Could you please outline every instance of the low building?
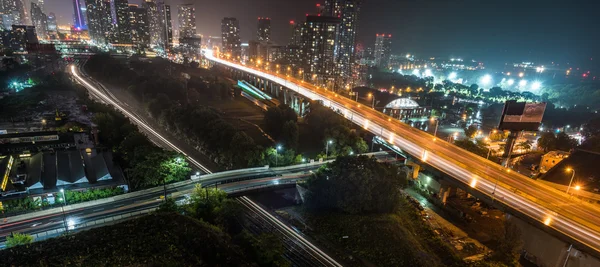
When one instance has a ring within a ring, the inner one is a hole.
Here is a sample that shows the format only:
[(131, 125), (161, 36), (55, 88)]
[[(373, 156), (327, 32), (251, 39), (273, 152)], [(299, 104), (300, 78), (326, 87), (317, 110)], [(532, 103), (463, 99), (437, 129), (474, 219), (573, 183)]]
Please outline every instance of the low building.
[(58, 191), (59, 187), (70, 190), (92, 187), (124, 185), (124, 178), (119, 167), (113, 163), (112, 153), (108, 150), (101, 150), (96, 148), (88, 133), (72, 133), (60, 134), (56, 132), (29, 132), (31, 133), (10, 134), (2, 135), (0, 142), (2, 149), (0, 156), (1, 193), (2, 199), (6, 197), (12, 198), (18, 195), (42, 195)]
[(539, 168), (540, 173), (545, 173), (556, 165), (564, 159), (569, 157), (570, 152), (560, 151), (550, 151), (542, 156), (540, 161)]

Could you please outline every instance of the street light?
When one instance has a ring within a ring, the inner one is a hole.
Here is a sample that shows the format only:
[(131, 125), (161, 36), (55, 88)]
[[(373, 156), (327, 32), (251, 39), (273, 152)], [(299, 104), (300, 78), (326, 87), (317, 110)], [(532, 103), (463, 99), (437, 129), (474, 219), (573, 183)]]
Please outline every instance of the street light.
[(435, 120), (436, 126), (435, 124), (434, 137), (434, 141), (436, 140), (438, 127), (439, 123), (439, 119), (438, 119), (434, 117), (432, 117), (431, 120), (431, 122), (434, 122)]
[[(568, 194), (571, 187), (571, 185), (573, 181), (575, 174), (575, 170), (571, 168), (567, 168), (567, 170), (566, 168), (567, 172), (572, 171), (572, 176), (571, 178), (567, 189), (566, 192)], [(577, 188), (576, 190), (578, 190)]]
[(64, 192), (64, 189), (61, 188), (60, 191), (62, 195), (63, 206), (62, 204), (61, 208), (63, 216), (63, 222), (65, 230), (65, 231), (68, 235), (68, 227), (66, 219), (66, 217), (65, 213), (64, 208), (66, 204), (66, 200)]
[(328, 140), (326, 144), (326, 160), (328, 157), (328, 148), (329, 144), (332, 144), (332, 140)]
[(282, 148), (281, 145), (279, 145), (276, 147), (275, 156), (276, 154), (275, 160), (276, 158), (276, 162), (275, 166), (278, 166), (278, 151)]

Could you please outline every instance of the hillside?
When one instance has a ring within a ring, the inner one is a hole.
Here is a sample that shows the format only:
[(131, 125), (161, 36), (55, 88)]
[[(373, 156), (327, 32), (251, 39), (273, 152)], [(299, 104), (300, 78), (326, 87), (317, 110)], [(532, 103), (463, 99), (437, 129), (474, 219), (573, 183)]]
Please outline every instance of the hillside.
[(217, 228), (201, 221), (173, 213), (155, 214), (109, 226), (93, 229), (68, 236), (48, 240), (0, 251), (1, 263), (11, 266), (159, 266), (255, 266), (246, 260), (241, 249), (230, 242), (229, 236)]

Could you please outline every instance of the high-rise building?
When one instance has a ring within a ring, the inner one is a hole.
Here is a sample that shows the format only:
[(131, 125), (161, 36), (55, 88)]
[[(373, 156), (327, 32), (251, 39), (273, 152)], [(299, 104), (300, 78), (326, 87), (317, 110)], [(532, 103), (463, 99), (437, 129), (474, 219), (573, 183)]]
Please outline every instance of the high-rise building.
[(27, 43), (38, 43), (37, 35), (36, 35), (34, 26), (20, 25), (12, 25), (12, 28), (10, 36), (10, 46), (13, 51), (25, 51)]
[(338, 66), (338, 75), (342, 77), (344, 83), (348, 84), (351, 80), (352, 68), (355, 56), (355, 50), (356, 34), (359, 16), (361, 1), (359, 0), (325, 0), (325, 12), (327, 16), (337, 17), (341, 19), (338, 40), (338, 46), (336, 49), (336, 59)]
[(185, 38), (191, 38), (195, 37), (196, 33), (196, 25), (195, 8), (193, 4), (183, 4), (178, 6), (178, 11), (179, 33), (179, 38), (180, 42)]
[(170, 5), (167, 5), (163, 2), (158, 2), (158, 11), (160, 18), (159, 20), (161, 29), (161, 34), (162, 48), (166, 51), (171, 49), (173, 41), (172, 23), (171, 16), (171, 10)]
[(84, 0), (73, 0), (74, 15), (73, 20), (74, 24), (74, 27), (80, 30), (84, 30), (87, 29), (87, 22), (86, 5)]
[(148, 17), (146, 9), (140, 7), (134, 4), (130, 4), (128, 13), (131, 30), (131, 35), (132, 43), (140, 47), (147, 47), (150, 43), (150, 37), (148, 21)]
[[(12, 30), (12, 24), (20, 25), (25, 23), (25, 13), (24, 6), (22, 0), (2, 0), (0, 2), (1, 6), (1, 10), (0, 10), (3, 15), (3, 24), (9, 27), (4, 27), (8, 30)], [(7, 22), (11, 22), (10, 24)]]
[(260, 17), (258, 18), (257, 29), (257, 41), (262, 42), (268, 42), (270, 41), (271, 29), (271, 22), (270, 18), (264, 17)]
[(290, 40), (288, 44), (288, 45), (292, 45), (301, 46), (302, 44), (302, 27), (303, 25), (292, 20), (291, 22), (290, 20), (290, 34), (291, 32)]
[(47, 21), (48, 26), (47, 28), (49, 32), (56, 32), (57, 30), (57, 26), (56, 17), (55, 13), (51, 12), (48, 14)]
[(389, 65), (391, 53), (391, 40), (392, 34), (376, 34), (376, 37), (374, 53), (375, 64), (378, 68), (383, 69), (387, 69)]
[(236, 18), (230, 17), (223, 18), (221, 23), (222, 39), (222, 53), (229, 53), (233, 59), (239, 59), (241, 56), (241, 44), (240, 33), (239, 22)]
[(132, 41), (131, 36), (131, 30), (129, 18), (129, 9), (128, 0), (113, 0), (114, 7), (116, 14), (116, 26), (114, 29), (114, 34), (115, 40), (113, 40), (114, 43), (125, 44), (131, 44)]
[(31, 15), (32, 23), (35, 27), (36, 33), (39, 39), (47, 39), (47, 29), (48, 27), (47, 22), (47, 18), (46, 14), (43, 13), (41, 8), (37, 3), (33, 2), (31, 2), (31, 11), (30, 9)]
[(111, 32), (113, 28), (112, 18), (111, 13), (111, 0), (86, 0), (88, 24), (88, 32), (91, 40), (98, 44), (105, 44), (110, 42)]
[(161, 33), (160, 17), (157, 3), (153, 0), (144, 0), (142, 7), (147, 11), (148, 26), (150, 38), (150, 46), (162, 46), (163, 40), (162, 42)]
[(329, 87), (333, 87), (336, 79), (336, 50), (340, 19), (336, 17), (324, 16), (313, 16), (311, 15), (306, 17), (306, 21), (303, 30), (303, 44), (304, 74), (309, 76), (318, 84), (323, 84)]

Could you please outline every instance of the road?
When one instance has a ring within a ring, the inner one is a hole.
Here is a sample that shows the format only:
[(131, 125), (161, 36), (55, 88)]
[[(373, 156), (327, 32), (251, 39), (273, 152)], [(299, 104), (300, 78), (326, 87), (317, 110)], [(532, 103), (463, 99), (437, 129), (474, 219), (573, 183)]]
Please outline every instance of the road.
[[(94, 96), (103, 102), (116, 108), (126, 116), (153, 140), (159, 146), (168, 148), (183, 154), (191, 164), (201, 170), (206, 174), (195, 181), (184, 181), (181, 186), (169, 186), (167, 193), (178, 201), (185, 198), (195, 187), (197, 183), (216, 186), (227, 192), (239, 192), (243, 190), (285, 184), (294, 184), (310, 175), (311, 171), (317, 168), (322, 164), (304, 164), (282, 168), (265, 169), (257, 168), (246, 171), (234, 171), (227, 173), (213, 173), (147, 124), (141, 117), (131, 111), (126, 104), (122, 103), (101, 85), (82, 75), (78, 67), (71, 65), (70, 70), (74, 78), (81, 84)], [(148, 193), (137, 194), (124, 197), (117, 201), (109, 201), (103, 204), (87, 206), (80, 209), (68, 209), (67, 211), (51, 213), (43, 216), (32, 214), (31, 218), (15, 221), (8, 220), (0, 225), (0, 240), (4, 241), (11, 232), (20, 232), (34, 235), (39, 233), (58, 230), (67, 227), (72, 231), (77, 231), (79, 225), (87, 225), (87, 222), (95, 222), (102, 218), (108, 218), (137, 211), (155, 209), (161, 202), (162, 190), (148, 190)], [(295, 233), (287, 226), (249, 199), (242, 200), (250, 211), (256, 214), (263, 220), (272, 224), (282, 234), (300, 246), (306, 247), (309, 256), (327, 266), (342, 266), (329, 256), (301, 236)]]
[(322, 101), (324, 105), (334, 110), (361, 127), (383, 138), (424, 162), (442, 171), (468, 186), (472, 187), (492, 199), (492, 191), (495, 200), (538, 222), (551, 228), (598, 253), (600, 252), (600, 209), (592, 205), (574, 201), (565, 194), (485, 159), (444, 141), (437, 139), (425, 132), (421, 131), (370, 108), (355, 102), (332, 91), (311, 85), (303, 81), (221, 59), (214, 56), (212, 50), (203, 50), (206, 59), (236, 69), (252, 74), (282, 85), (311, 99)]

